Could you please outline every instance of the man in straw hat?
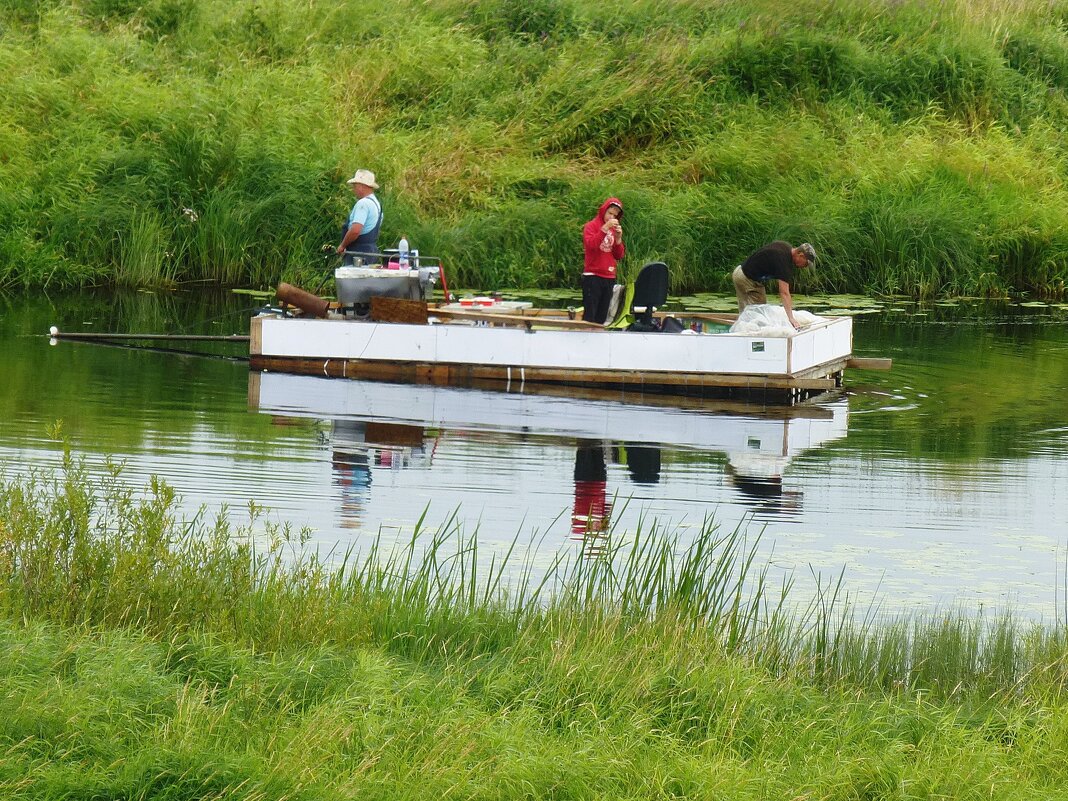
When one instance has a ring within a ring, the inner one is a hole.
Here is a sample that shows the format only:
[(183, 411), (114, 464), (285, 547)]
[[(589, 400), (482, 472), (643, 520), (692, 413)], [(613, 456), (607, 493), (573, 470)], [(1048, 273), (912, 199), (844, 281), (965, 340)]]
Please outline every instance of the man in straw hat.
[(812, 264), (817, 257), (812, 244), (804, 243), (795, 248), (785, 241), (775, 241), (758, 249), (733, 271), (732, 278), (735, 286), (740, 313), (748, 305), (763, 304), (767, 302), (764, 281), (777, 280), (779, 294), (788, 319), (795, 329), (801, 328), (793, 316), (791, 289), (794, 279), (794, 268), (802, 269)]
[[(376, 182), (374, 172), (360, 168), (347, 183), (357, 200), (350, 213), (343, 231), (343, 236), (336, 252), (343, 255), (347, 251), (359, 254), (378, 254), (377, 242), (383, 216), (382, 207), (374, 192), (379, 186)], [(344, 255), (343, 265), (352, 265), (353, 255)]]

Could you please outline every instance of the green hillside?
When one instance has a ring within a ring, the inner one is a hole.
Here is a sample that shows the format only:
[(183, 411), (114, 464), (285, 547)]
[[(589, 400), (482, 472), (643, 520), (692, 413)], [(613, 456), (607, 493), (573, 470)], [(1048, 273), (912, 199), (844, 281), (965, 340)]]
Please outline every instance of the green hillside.
[(1068, 269), (1068, 192), (1065, 185), (1068, 69), (1068, 1), (823, 0), (619, 0), (607, 4), (570, 0), (88, 0), (0, 0), (0, 286), (139, 285), (195, 281), (262, 285), (323, 269), (322, 244), (335, 242), (350, 199), (343, 180), (360, 166), (377, 172), (386, 209), (385, 243), (405, 234), (420, 251), (443, 257), (452, 284), (490, 288), (576, 285), (581, 259), (579, 228), (608, 193), (626, 204), (627, 274), (652, 258), (669, 262), (675, 291), (728, 289), (728, 271), (752, 249), (773, 238), (813, 241), (823, 258), (803, 289), (878, 293), (1063, 295)]

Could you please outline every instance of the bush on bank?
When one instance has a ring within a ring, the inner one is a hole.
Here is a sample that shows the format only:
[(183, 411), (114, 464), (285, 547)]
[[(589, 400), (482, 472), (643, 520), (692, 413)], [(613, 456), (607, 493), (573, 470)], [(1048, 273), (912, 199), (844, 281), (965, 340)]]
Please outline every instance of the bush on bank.
[(161, 284), (199, 280), (260, 285), (330, 267), (319, 248), (333, 242), (350, 200), (342, 181), (359, 165), (376, 170), (387, 210), (384, 242), (405, 234), (422, 252), (442, 256), (454, 284), (480, 287), (573, 285), (580, 266), (579, 227), (609, 192), (627, 205), (628, 273), (652, 258), (669, 261), (676, 291), (727, 289), (729, 270), (753, 248), (774, 237), (813, 241), (824, 256), (807, 289), (912, 294), (1063, 294), (1068, 270), (1068, 205), (1064, 182), (1068, 33), (1063, 2), (962, 0), (943, 3), (750, 0), (731, 4), (623, 0), (608, 7), (574, 0), (440, 0), (384, 3), (190, 0), (86, 0), (82, 2), (5, 0), (0, 15), (0, 285)]

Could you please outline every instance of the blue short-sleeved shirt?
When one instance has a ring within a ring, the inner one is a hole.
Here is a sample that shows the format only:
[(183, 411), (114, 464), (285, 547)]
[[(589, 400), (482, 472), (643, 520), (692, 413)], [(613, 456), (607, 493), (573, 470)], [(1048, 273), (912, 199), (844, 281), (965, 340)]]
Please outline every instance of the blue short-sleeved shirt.
[(370, 232), (377, 225), (380, 215), (379, 206), (374, 195), (369, 195), (358, 200), (353, 207), (348, 218), (348, 225), (351, 226), (356, 223), (362, 223), (362, 233)]

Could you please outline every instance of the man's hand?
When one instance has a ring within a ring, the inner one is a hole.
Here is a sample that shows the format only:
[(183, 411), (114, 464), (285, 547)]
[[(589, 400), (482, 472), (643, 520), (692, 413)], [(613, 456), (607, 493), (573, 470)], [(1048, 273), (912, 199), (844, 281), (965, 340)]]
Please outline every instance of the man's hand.
[(345, 249), (344, 245), (340, 245), (336, 248), (336, 252), (339, 256), (343, 254)]

